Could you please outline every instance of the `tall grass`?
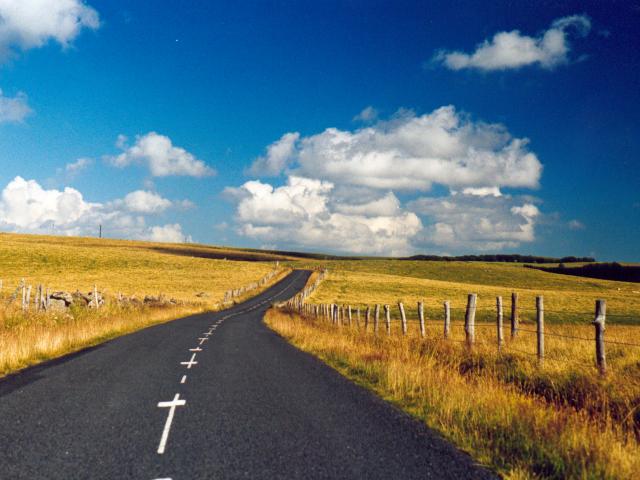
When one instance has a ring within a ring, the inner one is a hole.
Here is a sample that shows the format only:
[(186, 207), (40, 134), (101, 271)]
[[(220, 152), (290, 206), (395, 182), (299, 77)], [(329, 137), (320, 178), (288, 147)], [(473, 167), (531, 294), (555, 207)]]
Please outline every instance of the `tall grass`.
[[(0, 232), (0, 279), (4, 281), (0, 296), (0, 376), (160, 322), (167, 321), (191, 314), (219, 308), (225, 292), (257, 281), (273, 269), (273, 259), (281, 257), (225, 248), (99, 239), (6, 234)], [(95, 283), (108, 304), (98, 310), (83, 308), (73, 308), (67, 311), (40, 313), (22, 311), (18, 300), (8, 301), (22, 277), (34, 287), (39, 284), (59, 290), (88, 292)], [(118, 306), (114, 299), (118, 292), (143, 300), (144, 296), (161, 294), (177, 299), (177, 305), (152, 306), (142, 305)], [(283, 270), (262, 288), (251, 291), (237, 301), (241, 301), (258, 293), (280, 279), (288, 270)], [(225, 260), (227, 258), (248, 258), (253, 262)]]
[(107, 340), (148, 326), (191, 314), (202, 312), (206, 306), (194, 304), (166, 307), (137, 307), (125, 308), (109, 306), (97, 310), (93, 309), (73, 312), (33, 313), (25, 313), (15, 308), (0, 309), (0, 376), (103, 342)]
[[(307, 319), (272, 309), (266, 316), (267, 324), (301, 349), (314, 354), (345, 375), (399, 406), (437, 430), (481, 461), (509, 478), (608, 478), (631, 479), (640, 471), (640, 449), (637, 441), (640, 371), (640, 354), (627, 350), (618, 353), (607, 378), (601, 380), (592, 366), (592, 352), (589, 346), (558, 337), (553, 350), (556, 361), (549, 361), (541, 368), (530, 355), (514, 352), (528, 347), (529, 341), (522, 337), (509, 344), (503, 353), (498, 354), (488, 332), (470, 353), (462, 344), (462, 333), (456, 328), (447, 342), (433, 326), (427, 339), (421, 339), (413, 328), (405, 338), (395, 329), (390, 337), (382, 329), (377, 336), (354, 327), (337, 327), (322, 321)], [(555, 326), (556, 331), (576, 335), (585, 333), (572, 326)], [(586, 361), (584, 369), (578, 362)], [(636, 327), (621, 327), (630, 330)]]

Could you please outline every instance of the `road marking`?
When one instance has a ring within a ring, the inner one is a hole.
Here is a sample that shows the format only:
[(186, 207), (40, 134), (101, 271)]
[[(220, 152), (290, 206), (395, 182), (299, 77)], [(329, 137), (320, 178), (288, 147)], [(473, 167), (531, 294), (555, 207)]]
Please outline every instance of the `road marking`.
[(207, 341), (209, 339), (207, 338), (198, 338), (198, 340), (200, 340), (199, 346), (200, 345), (201, 345), (205, 342), (203, 341)]
[(187, 376), (188, 375), (183, 375), (181, 379), (180, 384), (184, 384), (186, 382)]
[(193, 353), (191, 358), (189, 361), (185, 362), (180, 362), (181, 365), (185, 365), (189, 370), (191, 367), (191, 366), (196, 364), (199, 363), (195, 361), (196, 353)]
[(159, 454), (163, 454), (165, 450), (168, 437), (171, 426), (173, 419), (176, 407), (186, 405), (186, 400), (179, 398), (179, 393), (177, 393), (172, 401), (164, 402), (159, 402), (158, 405), (159, 408), (169, 408), (169, 412), (165, 424), (157, 452)]
[(203, 350), (199, 347), (197, 347), (195, 348), (189, 349), (189, 351), (194, 352), (199, 352)]

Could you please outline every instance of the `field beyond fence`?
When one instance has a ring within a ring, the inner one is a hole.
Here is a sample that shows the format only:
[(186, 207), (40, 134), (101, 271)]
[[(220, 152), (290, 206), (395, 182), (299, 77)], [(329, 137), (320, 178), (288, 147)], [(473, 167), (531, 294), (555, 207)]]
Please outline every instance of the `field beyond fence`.
[[(333, 272), (321, 286), (317, 280), (300, 294), (268, 313), (266, 322), (297, 346), (316, 355), (349, 377), (371, 389), (427, 423), (482, 461), (511, 478), (633, 478), (640, 469), (640, 323), (634, 308), (620, 310), (622, 296), (615, 297), (615, 312), (607, 312), (607, 301), (595, 298), (587, 311), (583, 297), (570, 308), (565, 300), (559, 307), (542, 295), (518, 294), (490, 297), (467, 294), (465, 303), (429, 298), (429, 302), (331, 303), (316, 302), (341, 284)], [(359, 297), (352, 292), (339, 290), (344, 297)], [(357, 292), (367, 290), (359, 284)]]

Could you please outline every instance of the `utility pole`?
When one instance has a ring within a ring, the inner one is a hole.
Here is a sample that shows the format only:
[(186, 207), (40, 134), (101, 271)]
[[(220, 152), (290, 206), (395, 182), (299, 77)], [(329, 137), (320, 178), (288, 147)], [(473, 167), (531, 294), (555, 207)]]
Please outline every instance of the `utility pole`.
[(99, 228), (99, 238), (102, 238), (102, 226), (100, 223)]

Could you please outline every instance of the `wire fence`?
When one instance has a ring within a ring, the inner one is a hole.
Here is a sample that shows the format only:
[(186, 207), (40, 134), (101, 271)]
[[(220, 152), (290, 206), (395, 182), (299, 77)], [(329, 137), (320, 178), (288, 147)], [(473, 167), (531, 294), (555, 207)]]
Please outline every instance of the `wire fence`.
[[(281, 307), (313, 319), (325, 320), (331, 325), (352, 327), (379, 335), (391, 335), (396, 334), (443, 340), (466, 345), (471, 350), (481, 345), (485, 347), (495, 345), (499, 354), (517, 354), (532, 358), (541, 366), (547, 361), (570, 364), (584, 368), (597, 369), (603, 376), (608, 368), (606, 352), (608, 345), (617, 364), (640, 361), (640, 342), (630, 341), (623, 337), (640, 333), (640, 328), (633, 332), (634, 326), (619, 324), (607, 328), (605, 336), (605, 323), (607, 318), (640, 319), (640, 315), (606, 313), (606, 301), (597, 299), (594, 311), (563, 310), (545, 309), (542, 295), (537, 297), (535, 308), (518, 304), (517, 294), (512, 295), (511, 304), (503, 306), (501, 297), (497, 298), (495, 310), (477, 308), (477, 296), (471, 293), (468, 297), (466, 307), (453, 306), (447, 301), (437, 311), (433, 306), (428, 309), (420, 301), (415, 308), (407, 309), (401, 301), (394, 305), (366, 305), (310, 304), (305, 301), (308, 295), (296, 302), (286, 302)], [(545, 325), (545, 314), (579, 317), (580, 323), (563, 324), (555, 323)], [(587, 330), (594, 332), (590, 337)]]

